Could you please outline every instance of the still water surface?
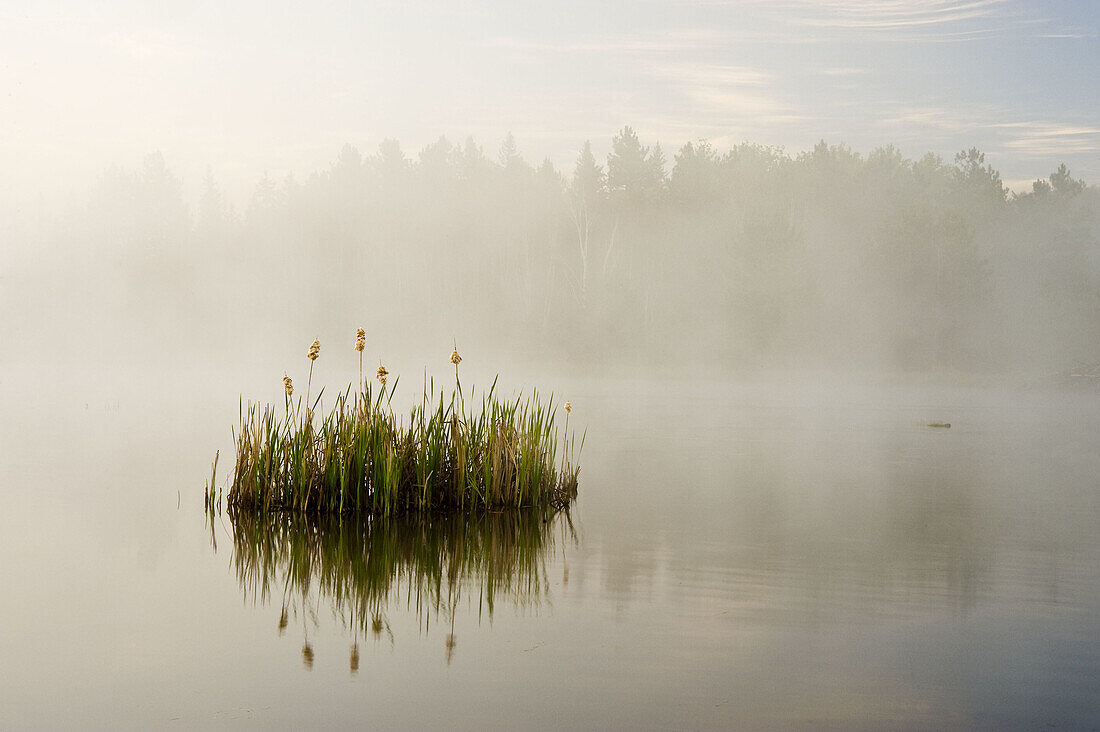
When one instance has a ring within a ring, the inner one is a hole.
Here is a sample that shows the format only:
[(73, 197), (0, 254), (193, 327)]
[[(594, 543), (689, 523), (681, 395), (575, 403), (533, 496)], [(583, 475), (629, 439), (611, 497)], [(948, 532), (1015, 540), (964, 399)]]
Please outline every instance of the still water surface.
[(0, 425), (0, 558), (0, 728), (393, 727), (772, 728), (1090, 728), (1100, 723), (1100, 403), (1093, 393), (977, 388), (597, 382), (573, 385), (574, 418), (588, 426), (578, 502), (567, 517), (497, 516), (368, 525), (235, 522), (223, 513), (209, 523), (202, 510), (202, 489), (215, 448), (227, 451), (236, 393), (164, 400), (162, 384), (152, 380), (45, 397), (4, 383), (4, 401), (23, 417)]

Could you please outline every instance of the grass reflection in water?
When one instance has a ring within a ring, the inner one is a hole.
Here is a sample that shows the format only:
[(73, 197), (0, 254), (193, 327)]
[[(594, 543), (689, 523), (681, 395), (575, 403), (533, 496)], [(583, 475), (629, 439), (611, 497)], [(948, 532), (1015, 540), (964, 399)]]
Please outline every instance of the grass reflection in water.
[(563, 555), (567, 544), (577, 542), (569, 513), (547, 507), (503, 511), (443, 514), (408, 514), (386, 518), (367, 516), (305, 516), (279, 512), (229, 511), (233, 540), (232, 563), (246, 599), (265, 605), (279, 602), (278, 633), (284, 634), (293, 619), (302, 623), (304, 638), (302, 657), (305, 668), (313, 668), (315, 652), (309, 641), (310, 624), (316, 628), (319, 605), (330, 604), (334, 615), (354, 635), (348, 663), (353, 674), (359, 670), (359, 637), (393, 638), (387, 614), (394, 611), (414, 612), (423, 633), (428, 631), (433, 618), (451, 626), (446, 638), (446, 659), (449, 664), (457, 643), (453, 630), (455, 610), (464, 604), (481, 617), (492, 614), (501, 601), (525, 608), (539, 606), (548, 592), (547, 564), (560, 541)]

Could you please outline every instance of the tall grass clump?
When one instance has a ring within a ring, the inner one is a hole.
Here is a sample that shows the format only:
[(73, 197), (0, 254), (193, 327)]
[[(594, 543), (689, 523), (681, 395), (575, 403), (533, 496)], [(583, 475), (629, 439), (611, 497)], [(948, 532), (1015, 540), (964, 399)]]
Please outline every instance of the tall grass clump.
[[(314, 416), (321, 394), (312, 405), (308, 402), (313, 366), (320, 351), (316, 340), (309, 350), (310, 367), (305, 408), (294, 402), (291, 379), (284, 376), (285, 407), (242, 405), (236, 441), (236, 465), (226, 503), (233, 510), (274, 510), (305, 514), (363, 513), (384, 516), (415, 511), (482, 510), (534, 506), (566, 508), (577, 494), (576, 435), (568, 432), (568, 415), (573, 405), (566, 403), (566, 426), (559, 437), (554, 400), (534, 392), (505, 399), (496, 394), (496, 382), (478, 398), (473, 388), (464, 394), (458, 379), (459, 358), (456, 346), (449, 361), (455, 366), (455, 385), (449, 394), (426, 377), (420, 401), (403, 415), (394, 414), (392, 401), (399, 379), (388, 388), (388, 370), (380, 364), (376, 373), (378, 389), (360, 379), (357, 393), (350, 387), (336, 399), (331, 411)], [(362, 330), (357, 333), (356, 348), (362, 358)]]

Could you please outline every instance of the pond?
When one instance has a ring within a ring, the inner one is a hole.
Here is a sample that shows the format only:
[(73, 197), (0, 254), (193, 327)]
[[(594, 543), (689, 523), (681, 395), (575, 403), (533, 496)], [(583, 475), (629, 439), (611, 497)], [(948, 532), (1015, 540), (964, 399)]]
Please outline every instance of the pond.
[(363, 727), (382, 728), (982, 728), (1087, 727), (1100, 719), (1100, 398), (1091, 392), (977, 387), (896, 386), (812, 380), (767, 383), (600, 381), (570, 383), (575, 419), (588, 428), (577, 502), (568, 513), (305, 522), (203, 513), (202, 493), (215, 449), (225, 456), (237, 409), (235, 385), (203, 392), (188, 386), (194, 375), (173, 380), (180, 393), (165, 400), (163, 379), (149, 376), (50, 391), (27, 390), (13, 374), (0, 393), (11, 412), (0, 428), (0, 556), (1, 728)]

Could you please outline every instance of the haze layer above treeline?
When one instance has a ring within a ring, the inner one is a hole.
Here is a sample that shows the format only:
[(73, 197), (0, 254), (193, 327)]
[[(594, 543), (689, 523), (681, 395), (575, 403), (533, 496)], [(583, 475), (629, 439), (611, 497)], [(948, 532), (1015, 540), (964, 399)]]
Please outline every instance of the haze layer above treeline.
[(185, 201), (181, 184), (159, 153), (148, 156), (141, 170), (109, 170), (82, 194), (9, 221), (10, 247), (2, 276), (7, 335), (48, 356), (78, 348), (84, 359), (184, 360), (267, 349), (272, 342), (364, 327), (392, 346), (440, 341), (441, 352), (455, 339), (497, 359), (622, 372), (737, 372), (837, 369), (923, 374), (1046, 372), (1100, 359), (1100, 190), (1075, 179), (1063, 166), (1022, 195), (1010, 194), (982, 153), (972, 148), (947, 161), (933, 154), (911, 161), (890, 146), (862, 154), (823, 142), (803, 154), (748, 143), (720, 152), (701, 140), (669, 155), (625, 128), (614, 136), (609, 157), (597, 160), (585, 142), (573, 171), (525, 162), (511, 136), (492, 154), (470, 140), (458, 146), (442, 138), (410, 158), (390, 139), (366, 155), (347, 145), (331, 166), (302, 179), (261, 179), (246, 207), (232, 207), (210, 175), (197, 202)]

